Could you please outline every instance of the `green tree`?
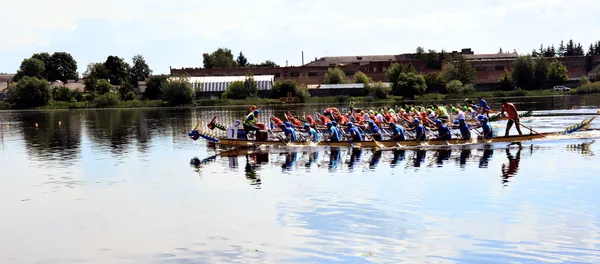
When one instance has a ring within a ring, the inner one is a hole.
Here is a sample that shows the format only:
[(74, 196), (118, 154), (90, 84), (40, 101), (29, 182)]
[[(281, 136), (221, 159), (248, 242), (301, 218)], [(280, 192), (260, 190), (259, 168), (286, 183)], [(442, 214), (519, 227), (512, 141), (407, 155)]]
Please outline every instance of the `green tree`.
[(355, 73), (353, 77), (353, 83), (361, 83), (365, 85), (365, 88), (370, 82), (370, 80), (368, 76), (362, 72), (360, 71), (359, 71)]
[(51, 55), (50, 54), (46, 52), (41, 52), (43, 53), (36, 53), (31, 56), (32, 59), (37, 59), (41, 60), (44, 64), (45, 72), (44, 70), (43, 78), (47, 80), (49, 79), (48, 77), (48, 73), (49, 63)]
[(296, 82), (292, 80), (287, 79), (280, 81), (276, 81), (273, 86), (273, 93), (274, 97), (278, 98), (281, 97), (287, 97), (288, 93), (288, 92), (292, 94), (292, 96), (296, 96), (297, 94), (297, 84)]
[(222, 93), (222, 98), (227, 99), (243, 99), (247, 98), (247, 92), (244, 86), (244, 82), (242, 81), (235, 81), (231, 83), (230, 83), (226, 91)]
[(132, 60), (133, 65), (130, 70), (130, 76), (131, 82), (136, 88), (138, 85), (138, 81), (145, 81), (152, 74), (152, 70), (151, 70), (143, 57), (143, 56), (138, 54), (133, 57)]
[(427, 87), (429, 91), (433, 92), (440, 91), (444, 91), (446, 83), (447, 83), (442, 73), (440, 72), (433, 72), (423, 75), (423, 76), (426, 82)]
[(419, 46), (416, 48), (415, 55), (415, 59), (419, 60), (424, 59), (425, 59), (425, 49), (423, 47)]
[(104, 64), (104, 66), (108, 72), (109, 82), (113, 85), (120, 85), (125, 82), (129, 82), (130, 65), (121, 58), (117, 56), (112, 56), (108, 56)]
[(109, 78), (109, 73), (103, 63), (91, 63), (87, 65), (87, 68), (83, 75), (83, 78), (85, 86), (85, 90), (89, 92), (95, 92), (98, 90), (97, 87), (98, 80), (103, 80), (101, 79), (108, 80)]
[(268, 60), (267, 60), (264, 62), (259, 64), (258, 67), (271, 68), (279, 67), (279, 65), (272, 61)]
[(423, 76), (411, 72), (407, 73), (401, 73), (398, 77), (397, 84), (392, 88), (393, 94), (403, 96), (407, 98), (414, 98), (414, 96), (423, 94), (427, 87), (425, 80)]
[(441, 62), (440, 57), (438, 54), (435, 50), (430, 49), (425, 56), (426, 63), (428, 68), (435, 70), (441, 70), (442, 68), (442, 60)]
[(16, 107), (20, 108), (37, 107), (46, 105), (50, 101), (51, 97), (51, 91), (49, 85), (47, 81), (43, 79), (39, 79), (35, 77), (24, 76), (17, 84), (9, 87), (7, 93), (7, 98), (9, 102), (15, 104)]
[(535, 89), (535, 82), (534, 77), (535, 67), (535, 63), (532, 57), (528, 55), (524, 56), (519, 56), (513, 64), (512, 74), (512, 78), (518, 88), (529, 90)]
[(240, 67), (245, 67), (249, 65), (247, 58), (244, 56), (242, 52), (240, 52), (236, 60), (237, 65)]
[(514, 90), (515, 86), (515, 85), (509, 72), (505, 68), (503, 77), (498, 80), (498, 84), (501, 90), (505, 91), (509, 91)]
[(48, 77), (47, 75), (49, 81), (53, 81), (58, 80), (65, 82), (68, 80), (77, 80), (79, 76), (77, 72), (77, 63), (71, 55), (71, 54), (64, 52), (55, 52), (48, 59), (47, 65), (45, 67)]
[(474, 83), (476, 79), (476, 70), (469, 61), (467, 61), (465, 57), (460, 54), (456, 59), (449, 62), (443, 71), (444, 76), (447, 81), (456, 80), (460, 81), (464, 84)]
[(193, 88), (187, 77), (177, 77), (173, 78), (170, 78), (167, 82), (164, 88), (164, 92), (165, 100), (171, 105), (180, 105), (192, 103), (195, 95)]
[(203, 58), (204, 68), (232, 68), (236, 66), (236, 62), (232, 53), (230, 49), (224, 48), (218, 48), (217, 50), (211, 53), (204, 53)]
[(392, 88), (395, 92), (399, 90), (398, 85), (399, 81), (398, 83), (399, 78), (402, 73), (416, 73), (415, 69), (411, 63), (392, 63), (386, 72), (386, 76), (389, 82), (392, 83)]
[(348, 82), (347, 78), (343, 70), (337, 67), (333, 68), (329, 68), (327, 72), (324, 77), (323, 82), (325, 84), (343, 84), (348, 83)]
[(568, 71), (566, 67), (561, 62), (557, 60), (554, 60), (550, 63), (549, 68), (548, 77), (548, 81), (551, 86), (564, 84), (568, 79)]
[(119, 87), (119, 91), (120, 99), (126, 101), (135, 99), (136, 95), (135, 94), (135, 87), (129, 82), (123, 82)]
[(144, 96), (146, 99), (153, 100), (157, 100), (162, 98), (163, 96), (163, 88), (164, 88), (166, 84), (168, 79), (168, 75), (152, 75), (147, 79), (146, 84), (146, 88), (144, 92)]
[(253, 97), (257, 95), (258, 91), (257, 84), (255, 81), (251, 72), (248, 72), (246, 75), (246, 79), (245, 79), (243, 84), (245, 93), (247, 97)]
[(34, 77), (41, 79), (45, 79), (45, 65), (43, 61), (39, 59), (35, 58), (29, 58), (23, 60), (21, 64), (19, 69), (13, 78), (13, 81), (18, 81), (25, 76)]
[(95, 88), (95, 92), (101, 95), (113, 92), (113, 85), (110, 84), (107, 80), (103, 79), (99, 80), (98, 80)]
[(534, 78), (534, 82), (533, 87), (536, 89), (545, 89), (547, 84), (549, 71), (549, 65), (548, 61), (545, 57), (541, 57), (535, 60)]
[(451, 94), (457, 94), (461, 93), (463, 88), (463, 84), (461, 81), (457, 80), (453, 80), (449, 82), (445, 85), (446, 93)]
[(378, 82), (376, 83), (372, 83), (367, 85), (366, 90), (368, 95), (375, 98), (380, 99), (386, 99), (392, 91), (392, 89), (393, 88), (385, 86), (382, 82)]
[(52, 89), (52, 99), (55, 101), (69, 101), (72, 99), (73, 95), (73, 94), (71, 91), (71, 90), (64, 86), (59, 86)]

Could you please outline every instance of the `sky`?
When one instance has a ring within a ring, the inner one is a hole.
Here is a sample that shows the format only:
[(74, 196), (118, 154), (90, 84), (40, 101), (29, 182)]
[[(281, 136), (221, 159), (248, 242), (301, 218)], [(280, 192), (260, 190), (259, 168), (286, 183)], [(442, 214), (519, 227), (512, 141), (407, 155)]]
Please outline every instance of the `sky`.
[(156, 0), (52, 0), (23, 0), (3, 2), (2, 22), (0, 27), (3, 37), (0, 43), (0, 72), (15, 73), (24, 58), (30, 57), (34, 53), (64, 51), (71, 53), (77, 62), (80, 73), (84, 72), (88, 63), (105, 61), (108, 55), (120, 56), (130, 62), (133, 55), (142, 54), (155, 73), (169, 73), (169, 68), (202, 67), (202, 54), (223, 47), (231, 49), (237, 55), (241, 50), (252, 64), (271, 59), (280, 65), (301, 66), (303, 50), (305, 63), (324, 56), (399, 54), (413, 52), (419, 46), (429, 49), (452, 51), (470, 47), (477, 53), (496, 53), (501, 46), (505, 52), (515, 50), (520, 53), (527, 53), (543, 44), (558, 44), (562, 40), (572, 39), (587, 48), (590, 43), (600, 40), (600, 1), (594, 0), (457, 0), (453, 1), (439, 0), (408, 1), (402, 0), (254, 0), (191, 1), (185, 0), (160, 1)]

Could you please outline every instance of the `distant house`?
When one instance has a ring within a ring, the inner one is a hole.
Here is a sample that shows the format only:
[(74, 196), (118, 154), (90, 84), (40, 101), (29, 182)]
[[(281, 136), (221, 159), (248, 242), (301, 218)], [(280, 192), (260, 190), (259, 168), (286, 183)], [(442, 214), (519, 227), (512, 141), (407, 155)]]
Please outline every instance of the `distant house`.
[(51, 89), (58, 87), (67, 87), (69, 90), (74, 91), (83, 92), (85, 89), (85, 85), (83, 81), (83, 80), (76, 81), (74, 80), (67, 80), (67, 82), (63, 82), (59, 80), (54, 81), (50, 82), (50, 85)]
[(14, 76), (14, 74), (0, 74), (0, 99), (6, 98), (5, 97), (5, 91), (11, 83)]

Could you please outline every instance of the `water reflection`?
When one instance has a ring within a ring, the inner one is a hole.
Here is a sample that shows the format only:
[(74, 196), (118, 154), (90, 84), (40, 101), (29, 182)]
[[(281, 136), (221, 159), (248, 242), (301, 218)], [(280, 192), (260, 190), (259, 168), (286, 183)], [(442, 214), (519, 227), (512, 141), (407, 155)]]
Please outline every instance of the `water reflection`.
[(506, 184), (510, 182), (510, 178), (514, 177), (517, 174), (521, 157), (521, 152), (522, 148), (521, 144), (518, 144), (518, 149), (516, 153), (516, 155), (512, 155), (511, 150), (510, 148), (506, 148), (505, 150), (508, 161), (508, 164), (504, 163), (502, 165), (502, 182), (506, 187)]

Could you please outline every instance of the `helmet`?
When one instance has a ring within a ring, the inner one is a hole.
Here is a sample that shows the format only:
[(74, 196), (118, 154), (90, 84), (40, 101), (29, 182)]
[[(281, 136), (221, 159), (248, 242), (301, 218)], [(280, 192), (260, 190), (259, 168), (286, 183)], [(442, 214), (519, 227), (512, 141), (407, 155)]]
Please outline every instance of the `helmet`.
[(482, 121), (487, 122), (488, 120), (488, 118), (484, 116), (481, 120)]
[(390, 126), (395, 126), (395, 123), (394, 122), (390, 122), (389, 125)]
[(287, 127), (292, 127), (292, 124), (290, 122), (286, 122), (283, 124)]
[(485, 117), (486, 119), (486, 117), (482, 115), (478, 115), (477, 118), (479, 120), (483, 120)]
[(254, 110), (253, 114), (256, 115), (257, 115), (261, 112), (258, 110)]
[(309, 128), (311, 126), (307, 123), (305, 123), (303, 127), (305, 128)]
[(415, 118), (414, 117), (413, 122), (420, 123), (420, 119), (419, 118)]
[(333, 121), (331, 122), (333, 126), (337, 126), (337, 122), (335, 121)]
[(331, 122), (330, 122), (329, 122), (326, 124), (328, 127), (333, 125), (332, 124)]
[(283, 124), (281, 124), (278, 126), (283, 129), (287, 126), (286, 125), (282, 123)]
[(439, 119), (436, 119), (435, 122), (437, 124), (443, 124), (443, 121)]
[(352, 127), (353, 125), (353, 123), (352, 122), (348, 122), (347, 125), (348, 127)]
[(374, 126), (374, 122), (373, 121), (369, 121), (368, 124), (369, 125)]
[(452, 123), (456, 125), (459, 124), (459, 120), (456, 120)]

